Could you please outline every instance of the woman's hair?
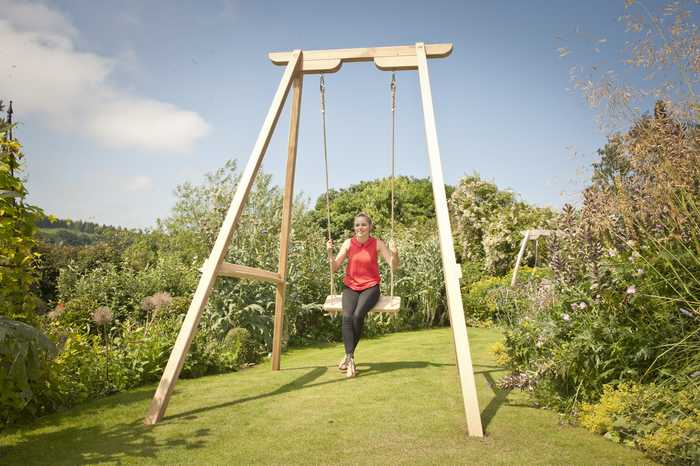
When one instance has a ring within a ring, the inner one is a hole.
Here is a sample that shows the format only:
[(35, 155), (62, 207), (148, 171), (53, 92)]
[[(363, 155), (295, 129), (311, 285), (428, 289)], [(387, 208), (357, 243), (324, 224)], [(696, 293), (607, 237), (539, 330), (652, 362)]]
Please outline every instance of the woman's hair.
[(360, 212), (354, 216), (354, 220), (355, 219), (359, 217), (364, 217), (367, 221), (370, 227), (370, 230), (373, 226), (373, 223), (369, 215), (364, 212)]

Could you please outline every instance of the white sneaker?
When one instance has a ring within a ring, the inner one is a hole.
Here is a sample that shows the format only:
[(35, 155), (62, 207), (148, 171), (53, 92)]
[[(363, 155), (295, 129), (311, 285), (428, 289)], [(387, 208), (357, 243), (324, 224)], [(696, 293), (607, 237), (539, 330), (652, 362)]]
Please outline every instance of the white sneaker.
[(347, 378), (351, 378), (355, 376), (356, 374), (356, 368), (355, 363), (353, 358), (349, 358), (347, 362), (346, 375)]
[(342, 371), (345, 371), (347, 368), (347, 364), (348, 358), (346, 354), (341, 360), (338, 365), (338, 369)]

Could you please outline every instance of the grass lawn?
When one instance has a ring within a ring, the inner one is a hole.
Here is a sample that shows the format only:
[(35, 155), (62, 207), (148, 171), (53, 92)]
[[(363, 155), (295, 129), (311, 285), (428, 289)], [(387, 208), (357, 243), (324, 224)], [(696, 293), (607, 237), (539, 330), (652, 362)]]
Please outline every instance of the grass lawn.
[(156, 385), (91, 402), (6, 432), (0, 438), (0, 464), (7, 465), (110, 463), (125, 464), (349, 464), (562, 464), (589, 465), (654, 464), (639, 452), (613, 443), (580, 428), (559, 425), (557, 413), (529, 407), (523, 393), (499, 391), (494, 384), (506, 372), (497, 366), (488, 348), (501, 337), (495, 329), (469, 329), (482, 417), (486, 433), (485, 439), (468, 438), (450, 330), (446, 328), (402, 333), (361, 341), (356, 354), (359, 373), (355, 379), (346, 379), (335, 366), (342, 353), (341, 344), (291, 350), (283, 355), (281, 372), (271, 372), (269, 362), (235, 373), (178, 382), (165, 417), (157, 426), (147, 427), (141, 424)]

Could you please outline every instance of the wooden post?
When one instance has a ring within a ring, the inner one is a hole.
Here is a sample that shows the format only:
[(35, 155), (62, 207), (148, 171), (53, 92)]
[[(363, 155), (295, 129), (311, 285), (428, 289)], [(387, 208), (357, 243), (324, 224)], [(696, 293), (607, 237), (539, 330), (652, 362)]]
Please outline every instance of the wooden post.
[(483, 437), (483, 432), (472, 364), (461, 296), (460, 286), (455, 255), (440, 157), (427, 63), (426, 51), (424, 43), (416, 43), (416, 53), (429, 160), (440, 242), (449, 313), (456, 353), (458, 370), (462, 393), (467, 424), (468, 434), (475, 437)]
[(526, 230), (524, 233), (524, 235), (518, 255), (516, 261), (511, 281), (511, 288), (516, 284), (517, 275), (520, 265), (522, 259), (529, 239), (530, 231)]
[(288, 157), (286, 169), (285, 187), (283, 197), (282, 223), (280, 233), (280, 245), (278, 273), (282, 281), (276, 285), (276, 295), (272, 355), (272, 369), (276, 371), (280, 369), (281, 342), (283, 330), (285, 297), (286, 293), (286, 281), (288, 266), (288, 245), (291, 226), (291, 221), (293, 205), (293, 194), (299, 123), (303, 81), (303, 74), (300, 70), (293, 81), (293, 94), (290, 121), (290, 130), (288, 144)]
[(210, 255), (203, 268), (203, 272), (184, 321), (153, 399), (144, 422), (147, 425), (153, 425), (163, 417), (171, 395), (180, 373), (209, 295), (217, 275), (219, 266), (224, 260), (233, 231), (241, 216), (245, 202), (265, 153), (292, 83), (292, 79), (302, 62), (300, 58), (301, 52), (296, 49), (292, 54), (277, 90), (247, 165), (241, 177), (237, 189)]

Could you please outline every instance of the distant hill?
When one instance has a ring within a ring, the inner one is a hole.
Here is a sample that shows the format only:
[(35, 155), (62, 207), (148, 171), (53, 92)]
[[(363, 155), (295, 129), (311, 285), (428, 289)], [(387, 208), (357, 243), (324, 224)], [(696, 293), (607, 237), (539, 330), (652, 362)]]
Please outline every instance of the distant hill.
[(78, 220), (62, 219), (58, 219), (52, 222), (47, 218), (37, 221), (39, 237), (43, 242), (54, 244), (62, 244), (74, 246), (83, 246), (97, 243), (104, 240), (106, 236), (109, 236), (117, 232), (127, 231), (129, 229), (122, 227), (117, 227)]

